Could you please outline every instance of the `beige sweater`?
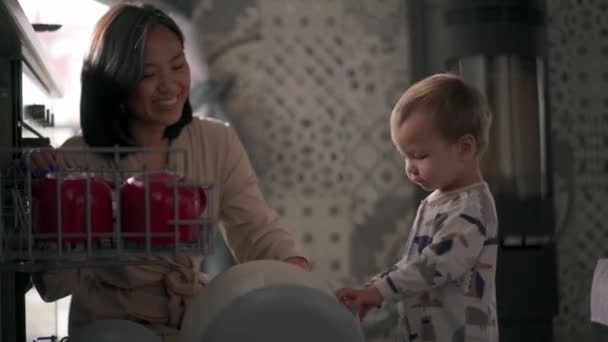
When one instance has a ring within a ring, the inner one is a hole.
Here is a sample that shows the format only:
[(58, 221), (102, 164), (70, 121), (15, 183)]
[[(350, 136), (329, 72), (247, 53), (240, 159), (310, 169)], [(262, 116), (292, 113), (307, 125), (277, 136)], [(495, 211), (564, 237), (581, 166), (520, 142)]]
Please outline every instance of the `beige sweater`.
[[(176, 257), (155, 257), (157, 262), (152, 265), (130, 266), (53, 271), (46, 272), (37, 277), (36, 285), (43, 299), (49, 302), (73, 294), (69, 323), (71, 332), (96, 319), (112, 318), (127, 319), (142, 322), (163, 336), (165, 341), (176, 341), (181, 319), (187, 306), (204, 285), (204, 276), (200, 271), (201, 257), (180, 256)], [(212, 120), (195, 118), (172, 143), (172, 147), (183, 149), (189, 154), (187, 168), (180, 155), (171, 156), (169, 162), (183, 176), (197, 182), (214, 184), (213, 201), (216, 205), (212, 208), (222, 222), (228, 243), (238, 262), (259, 259), (285, 259), (292, 256), (303, 256), (297, 244), (280, 221), (278, 216), (266, 203), (258, 187), (257, 180), (246, 153), (233, 129), (221, 123)], [(97, 169), (115, 166), (114, 162), (96, 155), (79, 153), (58, 153), (58, 162), (70, 167), (88, 165)], [(120, 168), (133, 168), (141, 156), (130, 155), (119, 162)], [(81, 136), (67, 140), (62, 148), (77, 148), (86, 146)]]

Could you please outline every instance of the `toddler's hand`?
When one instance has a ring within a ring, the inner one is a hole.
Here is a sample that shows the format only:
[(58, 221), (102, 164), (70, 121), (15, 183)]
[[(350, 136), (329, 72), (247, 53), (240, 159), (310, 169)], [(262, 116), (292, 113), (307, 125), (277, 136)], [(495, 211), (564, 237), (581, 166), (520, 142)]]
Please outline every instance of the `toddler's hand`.
[(356, 314), (358, 310), (354, 302), (354, 298), (353, 295), (346, 294), (348, 293), (346, 292), (352, 291), (356, 291), (356, 290), (348, 288), (344, 288), (337, 291), (336, 294), (337, 299), (343, 304), (354, 314)]
[(367, 287), (360, 289), (344, 288), (337, 291), (336, 296), (338, 299), (352, 310), (357, 310), (360, 321), (364, 319), (370, 309), (380, 306), (383, 302), (383, 298), (379, 291), (374, 287)]

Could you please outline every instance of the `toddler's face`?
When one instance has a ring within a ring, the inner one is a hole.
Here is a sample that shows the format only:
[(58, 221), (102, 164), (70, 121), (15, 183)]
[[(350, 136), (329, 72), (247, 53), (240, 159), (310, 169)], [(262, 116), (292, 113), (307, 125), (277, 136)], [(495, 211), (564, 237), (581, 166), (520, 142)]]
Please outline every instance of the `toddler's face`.
[(391, 127), (391, 133), (394, 141), (405, 162), (405, 173), (411, 181), (428, 191), (433, 191), (437, 189), (441, 191), (448, 191), (454, 188), (463, 169), (463, 164), (458, 143), (449, 141), (441, 136), (434, 124), (432, 117), (423, 113), (414, 112), (398, 127)]

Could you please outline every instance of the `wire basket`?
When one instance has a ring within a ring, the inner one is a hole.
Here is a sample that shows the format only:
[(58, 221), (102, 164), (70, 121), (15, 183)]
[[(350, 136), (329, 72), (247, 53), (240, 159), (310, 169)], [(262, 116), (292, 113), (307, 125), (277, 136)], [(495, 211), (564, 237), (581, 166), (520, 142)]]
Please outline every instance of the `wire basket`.
[[(217, 225), (213, 184), (193, 182), (182, 175), (189, 167), (187, 151), (173, 148), (67, 148), (56, 151), (52, 149), (0, 149), (0, 161), (6, 161), (0, 169), (0, 271), (17, 271), (32, 272), (56, 268), (141, 264), (152, 262), (160, 256), (181, 255), (208, 255), (211, 251)], [(45, 175), (37, 174), (32, 165), (32, 157), (38, 153), (56, 153), (57, 168)], [(168, 167), (161, 169), (148, 169), (143, 161), (148, 153), (164, 153), (169, 156)]]

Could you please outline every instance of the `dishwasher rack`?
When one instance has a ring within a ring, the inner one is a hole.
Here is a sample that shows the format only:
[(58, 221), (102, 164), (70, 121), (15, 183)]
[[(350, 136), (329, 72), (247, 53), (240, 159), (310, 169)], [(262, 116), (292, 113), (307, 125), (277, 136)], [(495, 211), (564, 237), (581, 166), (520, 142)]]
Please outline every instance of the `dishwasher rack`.
[[(159, 148), (114, 147), (110, 148), (63, 148), (59, 150), (48, 148), (0, 148), (0, 271), (36, 272), (43, 270), (76, 267), (88, 267), (152, 263), (160, 257), (175, 255), (208, 255), (212, 250), (212, 243), (217, 233), (217, 222), (212, 183), (198, 183), (184, 178), (177, 170), (189, 170), (187, 151), (173, 147)], [(94, 229), (99, 220), (92, 219), (101, 215), (98, 209), (93, 209), (95, 191), (94, 184), (99, 184), (100, 180), (107, 183), (110, 218), (103, 216), (103, 221), (111, 222), (109, 230), (99, 231)], [(35, 155), (53, 152), (56, 156), (57, 166), (49, 175), (36, 174), (32, 162)], [(143, 156), (148, 153), (168, 153), (170, 167), (155, 170), (146, 167)], [(132, 208), (139, 208), (145, 217), (137, 225), (139, 230), (123, 226), (123, 220), (132, 212)], [(123, 189), (129, 184), (128, 179), (137, 181), (135, 190), (143, 201), (123, 200)], [(197, 216), (189, 217), (181, 211), (187, 205), (186, 201), (197, 201)], [(64, 208), (66, 199), (70, 199), (86, 212), (74, 213)], [(68, 217), (77, 214), (84, 218), (74, 227), (73, 219), (71, 231), (66, 232)], [(159, 210), (153, 204), (166, 206), (164, 212), (171, 211), (171, 216), (161, 220), (157, 219)], [(36, 197), (35, 193), (43, 193), (47, 198), (55, 198), (56, 203), (43, 203)], [(77, 179), (78, 189), (67, 189), (68, 180)], [(39, 190), (42, 182), (50, 180), (54, 186)], [(166, 176), (160, 184), (152, 182), (158, 174)], [(160, 230), (152, 228), (159, 225), (165, 229)], [(183, 198), (185, 193), (192, 196)], [(49, 231), (44, 227), (54, 227)], [(47, 213), (47, 218), (41, 212)]]

